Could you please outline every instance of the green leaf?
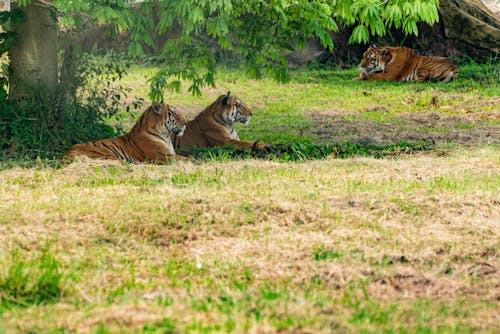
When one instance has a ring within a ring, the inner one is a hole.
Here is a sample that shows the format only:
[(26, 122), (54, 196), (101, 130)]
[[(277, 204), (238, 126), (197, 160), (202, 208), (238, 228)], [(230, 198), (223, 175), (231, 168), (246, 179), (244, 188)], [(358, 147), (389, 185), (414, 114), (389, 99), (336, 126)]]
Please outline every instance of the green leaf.
[(140, 56), (144, 54), (143, 51), (141, 44), (139, 42), (131, 41), (128, 48), (128, 54), (134, 57), (136, 57)]
[(366, 26), (362, 25), (358, 25), (353, 31), (349, 39), (349, 43), (351, 44), (356, 42), (359, 43), (364, 42), (362, 43), (367, 43), (369, 40), (369, 32)]
[(70, 27), (75, 26), (76, 22), (73, 16), (71, 15), (64, 15), (66, 16), (62, 16), (59, 21), (59, 24), (64, 27)]
[(381, 18), (379, 17), (377, 17), (371, 24), (370, 26), (371, 30), (371, 34), (374, 35), (382, 36), (384, 35), (386, 31), (385, 26)]
[(401, 22), (402, 14), (401, 9), (396, 4), (389, 6), (386, 10), (386, 15), (385, 13), (387, 27), (391, 27), (393, 25), (397, 28), (401, 27)]
[(418, 36), (418, 30), (417, 26), (416, 21), (414, 18), (410, 17), (403, 22), (403, 31), (407, 34), (414, 34)]
[(336, 15), (345, 20), (349, 21), (354, 16), (352, 15), (353, 11), (352, 6), (353, 2), (350, 0), (339, 0), (334, 11)]

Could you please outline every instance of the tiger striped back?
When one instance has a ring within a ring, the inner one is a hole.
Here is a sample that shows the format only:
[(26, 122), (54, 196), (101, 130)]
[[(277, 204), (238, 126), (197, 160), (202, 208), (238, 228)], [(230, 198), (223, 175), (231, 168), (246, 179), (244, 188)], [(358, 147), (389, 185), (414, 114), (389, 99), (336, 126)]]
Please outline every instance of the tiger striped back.
[(131, 162), (158, 161), (167, 161), (173, 158), (182, 159), (188, 159), (181, 156), (176, 156), (171, 137), (173, 134), (181, 136), (186, 128), (186, 122), (183, 116), (177, 112), (175, 108), (169, 105), (162, 103), (153, 102), (138, 119), (130, 132), (124, 136), (106, 139), (80, 144), (76, 144), (71, 147), (65, 155), (66, 159), (78, 156), (87, 156), (92, 158), (115, 159)]

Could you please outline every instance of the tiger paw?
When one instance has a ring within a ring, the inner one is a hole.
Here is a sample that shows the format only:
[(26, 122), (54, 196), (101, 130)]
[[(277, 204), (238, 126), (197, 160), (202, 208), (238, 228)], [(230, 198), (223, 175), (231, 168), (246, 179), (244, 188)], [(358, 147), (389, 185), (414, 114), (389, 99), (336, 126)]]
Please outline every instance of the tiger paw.
[(266, 146), (262, 151), (264, 152), (267, 153), (275, 154), (279, 152), (279, 151), (275, 146), (270, 145)]
[(271, 150), (269, 151), (275, 150), (274, 146), (264, 143), (257, 141), (255, 141), (253, 145), (252, 150)]

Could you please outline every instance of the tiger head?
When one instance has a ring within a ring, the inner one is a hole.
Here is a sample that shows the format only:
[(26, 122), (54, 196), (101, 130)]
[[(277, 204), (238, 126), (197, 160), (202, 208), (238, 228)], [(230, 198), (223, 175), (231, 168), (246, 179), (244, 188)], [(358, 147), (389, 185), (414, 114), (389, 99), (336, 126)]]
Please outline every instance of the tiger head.
[(177, 134), (177, 136), (182, 136), (186, 127), (187, 122), (184, 118), (173, 106), (163, 103), (153, 102), (149, 108), (145, 112), (138, 123), (145, 124), (147, 131), (153, 133), (157, 133), (168, 136), (173, 133)]
[(392, 58), (390, 51), (384, 47), (377, 47), (373, 45), (368, 48), (364, 53), (361, 62), (360, 66), (362, 71), (362, 77), (367, 78), (371, 72), (385, 72), (386, 67), (389, 62)]
[(225, 95), (221, 95), (218, 99), (216, 103), (219, 105), (220, 115), (221, 118), (226, 125), (231, 125), (236, 122), (240, 122), (246, 125), (248, 124), (252, 115), (251, 109), (244, 104), (238, 97), (232, 96), (230, 92)]

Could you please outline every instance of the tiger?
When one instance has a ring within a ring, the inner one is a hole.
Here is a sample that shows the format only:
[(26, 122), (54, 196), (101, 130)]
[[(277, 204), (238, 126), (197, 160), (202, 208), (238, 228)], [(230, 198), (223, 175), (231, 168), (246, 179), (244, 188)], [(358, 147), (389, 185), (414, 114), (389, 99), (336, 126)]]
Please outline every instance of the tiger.
[(448, 82), (454, 79), (458, 74), (458, 72), (454, 65), (445, 57), (423, 56), (416, 55), (411, 48), (403, 47), (391, 47), (385, 46), (381, 47), (377, 47), (373, 45), (367, 49), (360, 64), (361, 69), (361, 73), (359, 77), (354, 78), (354, 80), (378, 80), (401, 81), (409, 82), (414, 81), (421, 82), (427, 80), (440, 80), (443, 82)]
[(164, 103), (152, 102), (152, 104), (142, 113), (129, 133), (119, 137), (111, 138), (80, 144), (73, 145), (65, 154), (65, 158), (70, 158), (78, 156), (87, 156), (91, 158), (111, 159), (122, 160), (129, 162), (165, 162), (176, 159), (179, 160), (191, 160), (190, 158), (184, 157), (176, 154), (174, 149), (171, 135), (182, 136), (186, 128), (186, 119), (172, 106)]
[(254, 150), (260, 150), (268, 148), (274, 148), (271, 145), (257, 141), (241, 141), (234, 126), (234, 122), (240, 122), (247, 126), (252, 115), (252, 110), (237, 97), (228, 93), (220, 96), (210, 105), (207, 107), (192, 120), (188, 122), (183, 137), (176, 134), (172, 135), (175, 149), (181, 151), (186, 151), (192, 148), (208, 148), (229, 145), (242, 148), (251, 148)]

